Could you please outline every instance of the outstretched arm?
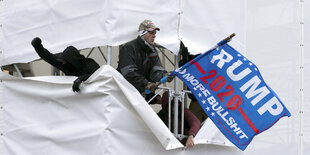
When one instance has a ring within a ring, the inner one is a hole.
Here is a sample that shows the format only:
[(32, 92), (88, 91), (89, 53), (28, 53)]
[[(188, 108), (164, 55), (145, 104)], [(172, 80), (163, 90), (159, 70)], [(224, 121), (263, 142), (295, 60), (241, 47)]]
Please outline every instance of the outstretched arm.
[(44, 60), (53, 66), (61, 70), (62, 70), (63, 67), (62, 66), (61, 62), (57, 61), (57, 57), (49, 52), (48, 50), (44, 48), (41, 42), (42, 42), (40, 38), (37, 37), (33, 39), (31, 43), (38, 55)]

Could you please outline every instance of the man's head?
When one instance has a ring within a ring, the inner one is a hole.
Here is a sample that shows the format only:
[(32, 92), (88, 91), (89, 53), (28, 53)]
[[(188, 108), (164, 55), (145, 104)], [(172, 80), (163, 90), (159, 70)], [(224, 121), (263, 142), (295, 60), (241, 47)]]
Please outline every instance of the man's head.
[(60, 62), (64, 65), (72, 65), (74, 68), (79, 69), (81, 68), (82, 64), (81, 64), (82, 62), (81, 61), (86, 58), (85, 57), (79, 53), (79, 50), (72, 46), (70, 46), (66, 48), (62, 53), (58, 54), (57, 59)]
[(154, 44), (154, 42), (156, 37), (156, 33), (157, 29), (159, 31), (161, 30), (157, 27), (155, 25), (152, 21), (148, 20), (144, 20), (144, 21), (140, 23), (138, 32), (139, 32), (140, 35), (150, 44)]

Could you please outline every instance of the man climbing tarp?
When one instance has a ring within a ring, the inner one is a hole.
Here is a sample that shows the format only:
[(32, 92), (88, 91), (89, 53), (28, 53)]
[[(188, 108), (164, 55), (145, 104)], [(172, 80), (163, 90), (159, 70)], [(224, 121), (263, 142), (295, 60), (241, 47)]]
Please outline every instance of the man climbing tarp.
[(71, 46), (67, 47), (62, 53), (55, 55), (50, 53), (47, 49), (43, 47), (42, 42), (40, 38), (37, 37), (33, 39), (31, 43), (35, 50), (42, 59), (64, 72), (67, 75), (79, 76), (78, 77), (74, 82), (72, 87), (73, 91), (77, 92), (81, 91), (79, 87), (82, 82), (87, 80), (100, 66), (92, 59), (90, 58), (86, 58), (82, 55), (79, 52), (75, 47)]

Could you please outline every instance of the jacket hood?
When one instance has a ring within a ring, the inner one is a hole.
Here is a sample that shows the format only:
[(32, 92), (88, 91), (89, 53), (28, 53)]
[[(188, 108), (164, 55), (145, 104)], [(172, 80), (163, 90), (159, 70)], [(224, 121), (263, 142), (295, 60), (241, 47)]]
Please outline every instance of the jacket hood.
[(80, 54), (78, 50), (74, 47), (72, 46), (70, 46), (66, 48), (63, 52), (58, 55), (58, 59), (63, 60), (64, 60), (72, 65), (77, 69), (81, 69), (82, 65), (82, 61), (86, 58), (84, 56)]

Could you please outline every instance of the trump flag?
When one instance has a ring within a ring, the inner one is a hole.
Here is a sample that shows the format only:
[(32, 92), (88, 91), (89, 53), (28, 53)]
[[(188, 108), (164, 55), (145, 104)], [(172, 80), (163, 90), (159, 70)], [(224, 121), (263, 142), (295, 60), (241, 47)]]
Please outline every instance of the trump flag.
[(275, 124), (282, 116), (290, 116), (290, 113), (275, 93), (264, 81), (257, 67), (250, 61), (226, 43), (220, 42), (217, 47), (200, 55), (173, 72), (172, 75), (175, 75), (183, 81), (189, 88), (194, 95), (205, 112), (223, 134), (227, 138), (236, 146), (243, 151), (249, 144), (254, 136), (266, 130)]

